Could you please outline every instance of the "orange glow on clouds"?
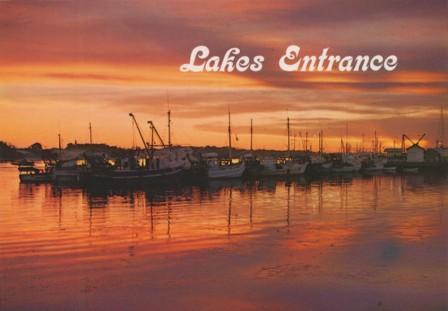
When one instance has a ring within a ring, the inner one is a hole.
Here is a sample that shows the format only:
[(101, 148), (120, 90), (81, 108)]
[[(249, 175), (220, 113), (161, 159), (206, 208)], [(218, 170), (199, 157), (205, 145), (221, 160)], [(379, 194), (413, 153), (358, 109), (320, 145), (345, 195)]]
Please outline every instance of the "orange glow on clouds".
[[(290, 115), (295, 134), (309, 132), (310, 138), (323, 128), (327, 150), (337, 150), (348, 121), (352, 148), (376, 129), (384, 145), (390, 146), (404, 133), (413, 136), (426, 132), (429, 145), (437, 139), (438, 108), (446, 102), (448, 76), (443, 67), (444, 57), (443, 48), (444, 27), (433, 27), (444, 23), (443, 7), (418, 5), (358, 4), (347, 7), (312, 1), (297, 2), (285, 0), (279, 2), (263, 1), (255, 5), (240, 1), (194, 2), (182, 3), (166, 1), (152, 5), (138, 1), (115, 3), (100, 1), (87, 5), (65, 2), (40, 2), (34, 3), (0, 2), (0, 20), (4, 25), (0, 31), (3, 39), (0, 44), (0, 139), (23, 147), (38, 141), (47, 146), (56, 146), (58, 131), (62, 133), (65, 142), (87, 142), (87, 124), (93, 122), (95, 141), (124, 146), (131, 146), (132, 134), (127, 112), (135, 112), (141, 122), (151, 119), (164, 133), (168, 106), (173, 114), (175, 142), (186, 145), (226, 145), (226, 109), (231, 108), (234, 131), (239, 138), (234, 146), (248, 148), (248, 120), (255, 119), (257, 147), (285, 149), (285, 118)], [(277, 60), (288, 44), (300, 44), (304, 53), (312, 55), (327, 46), (337, 55), (376, 54), (396, 54), (399, 58), (399, 69), (391, 73), (285, 73), (278, 69)], [(263, 71), (256, 73), (180, 73), (178, 67), (188, 61), (191, 48), (201, 44), (207, 45), (214, 55), (222, 56), (229, 47), (240, 47), (243, 55), (264, 55), (266, 59)], [(337, 13), (329, 15), (321, 10), (322, 5), (329, 6)], [(400, 21), (410, 27), (403, 30)]]

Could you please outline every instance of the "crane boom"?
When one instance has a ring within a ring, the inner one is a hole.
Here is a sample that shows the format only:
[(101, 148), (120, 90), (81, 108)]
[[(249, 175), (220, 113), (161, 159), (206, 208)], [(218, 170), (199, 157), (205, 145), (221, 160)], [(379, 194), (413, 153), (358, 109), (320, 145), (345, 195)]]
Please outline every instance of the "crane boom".
[(161, 143), (164, 148), (165, 146), (165, 144), (163, 140), (159, 134), (159, 133), (154, 125), (152, 121), (147, 121), (147, 122), (150, 126), (152, 131), (154, 131)]
[(129, 115), (132, 119), (138, 131), (140, 137), (145, 149), (146, 155), (147, 153), (148, 158), (151, 158), (146, 141), (145, 140), (140, 128), (133, 113), (129, 113)]

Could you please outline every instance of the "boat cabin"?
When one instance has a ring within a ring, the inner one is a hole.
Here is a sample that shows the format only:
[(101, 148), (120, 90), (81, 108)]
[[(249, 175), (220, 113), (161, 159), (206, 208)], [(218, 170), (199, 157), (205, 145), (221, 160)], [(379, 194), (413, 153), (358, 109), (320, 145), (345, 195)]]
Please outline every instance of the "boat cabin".
[(406, 162), (417, 162), (419, 163), (424, 162), (425, 158), (425, 149), (418, 145), (419, 144), (415, 144), (407, 148), (406, 158)]

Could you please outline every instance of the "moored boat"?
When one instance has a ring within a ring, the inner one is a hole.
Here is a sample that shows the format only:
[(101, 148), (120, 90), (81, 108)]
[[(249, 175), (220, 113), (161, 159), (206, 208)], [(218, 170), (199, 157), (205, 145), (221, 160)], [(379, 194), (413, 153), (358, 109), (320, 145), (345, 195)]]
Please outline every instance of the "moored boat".
[(331, 168), (331, 173), (341, 174), (345, 174), (356, 173), (360, 171), (361, 167), (361, 162), (351, 154), (342, 154), (341, 158), (337, 160), (333, 160), (333, 162)]
[(51, 175), (53, 181), (57, 183), (61, 183), (78, 184), (86, 181), (89, 172), (87, 165), (86, 160), (81, 158), (76, 158), (69, 160), (61, 160), (57, 161)]
[(40, 169), (36, 167), (35, 167), (33, 162), (29, 162), (27, 163), (22, 163), (20, 164), (18, 169), (20, 173), (19, 178), (20, 182), (25, 183), (38, 183), (51, 182), (52, 178), (51, 177), (50, 169), (46, 166), (44, 169)]
[(220, 179), (241, 178), (246, 170), (246, 166), (244, 161), (233, 161), (229, 159), (224, 159), (222, 160), (218, 159), (218, 155), (215, 153), (208, 153), (202, 154), (202, 158), (203, 158), (207, 165), (207, 177), (211, 179)]
[(188, 158), (184, 152), (179, 152), (176, 150), (167, 148), (162, 150), (157, 150), (152, 153), (150, 158), (144, 157), (138, 155), (127, 157), (114, 161), (112, 165), (108, 163), (102, 168), (97, 168), (93, 170), (90, 176), (91, 181), (96, 182), (104, 181), (107, 182), (162, 182), (168, 179), (179, 176), (191, 168), (191, 164)]
[(286, 176), (301, 175), (305, 173), (309, 162), (302, 162), (296, 159), (291, 158), (287, 157), (283, 158), (274, 159), (270, 158), (261, 160), (261, 164), (262, 168), (261, 175), (264, 176)]

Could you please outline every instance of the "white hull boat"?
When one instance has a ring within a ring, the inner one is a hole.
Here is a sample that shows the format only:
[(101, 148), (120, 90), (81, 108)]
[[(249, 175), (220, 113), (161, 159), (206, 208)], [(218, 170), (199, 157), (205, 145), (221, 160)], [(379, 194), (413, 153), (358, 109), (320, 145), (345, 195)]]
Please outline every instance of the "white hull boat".
[(243, 175), (245, 171), (245, 162), (241, 162), (237, 164), (227, 165), (217, 165), (209, 166), (208, 171), (208, 178), (213, 179), (218, 179), (237, 178), (241, 178)]
[(287, 161), (284, 163), (277, 163), (273, 160), (270, 159), (266, 160), (261, 160), (261, 164), (263, 168), (261, 174), (263, 176), (284, 176), (288, 175), (290, 176), (297, 175), (301, 175), (305, 173), (308, 165), (308, 163), (299, 163), (292, 161)]

